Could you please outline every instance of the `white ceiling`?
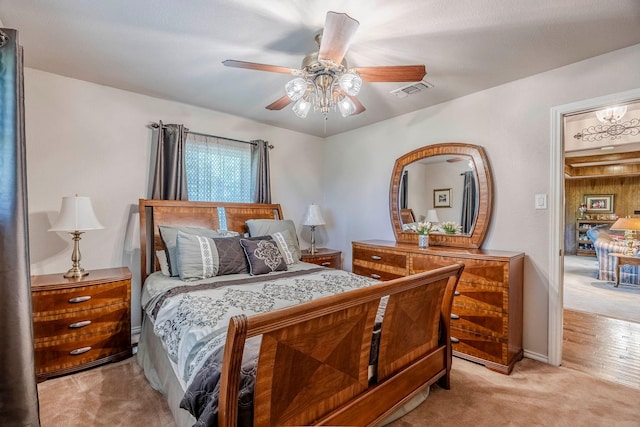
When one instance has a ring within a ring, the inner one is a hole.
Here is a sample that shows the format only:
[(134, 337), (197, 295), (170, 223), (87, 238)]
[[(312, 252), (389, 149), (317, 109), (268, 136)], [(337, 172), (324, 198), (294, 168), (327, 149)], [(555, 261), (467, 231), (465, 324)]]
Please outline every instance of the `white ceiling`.
[[(5, 27), (18, 29), (27, 67), (156, 97), (177, 101), (248, 118), (264, 123), (322, 137), (353, 129), (604, 53), (640, 43), (640, 0), (339, 0), (312, 1), (308, 0), (73, 0), (0, 0), (0, 20)], [(400, 99), (388, 93), (406, 83), (365, 83), (358, 97), (367, 109), (360, 115), (344, 118), (338, 113), (331, 113), (325, 125), (319, 112), (299, 120), (288, 107), (278, 112), (263, 108), (282, 96), (289, 75), (224, 67), (221, 61), (231, 59), (298, 68), (304, 55), (317, 49), (314, 37), (322, 28), (328, 10), (347, 13), (361, 23), (346, 57), (350, 66), (373, 66), (425, 64), (427, 69), (425, 80), (433, 84), (434, 88)], [(172, 117), (158, 117), (170, 123)]]

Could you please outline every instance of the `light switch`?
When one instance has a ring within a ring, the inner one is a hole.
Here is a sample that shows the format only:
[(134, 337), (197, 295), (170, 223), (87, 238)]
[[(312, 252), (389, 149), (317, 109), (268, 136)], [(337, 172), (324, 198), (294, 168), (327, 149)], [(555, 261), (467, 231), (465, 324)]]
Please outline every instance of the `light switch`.
[(535, 197), (535, 209), (547, 209), (547, 194), (536, 194)]

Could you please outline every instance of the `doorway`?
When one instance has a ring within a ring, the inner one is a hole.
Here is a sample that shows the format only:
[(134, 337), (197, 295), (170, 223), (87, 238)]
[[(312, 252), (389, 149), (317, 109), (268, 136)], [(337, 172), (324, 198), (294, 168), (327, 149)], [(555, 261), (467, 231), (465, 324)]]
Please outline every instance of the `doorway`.
[(550, 252), (549, 315), (549, 364), (560, 365), (562, 361), (562, 357), (564, 309), (564, 266), (565, 236), (565, 210), (566, 202), (564, 197), (565, 193), (564, 170), (564, 117), (579, 112), (598, 110), (615, 103), (628, 103), (635, 100), (640, 99), (640, 89), (560, 106), (552, 109), (551, 168), (550, 209), (550, 226), (556, 238), (551, 241)]

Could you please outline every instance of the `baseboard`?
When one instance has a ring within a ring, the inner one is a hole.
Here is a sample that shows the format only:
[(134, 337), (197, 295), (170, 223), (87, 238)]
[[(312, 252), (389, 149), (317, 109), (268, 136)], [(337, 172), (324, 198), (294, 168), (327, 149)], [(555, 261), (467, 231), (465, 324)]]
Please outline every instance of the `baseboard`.
[(525, 349), (524, 352), (524, 357), (528, 358), (545, 363), (549, 364), (549, 359), (547, 355), (544, 355), (530, 351), (529, 351)]
[(131, 328), (131, 335), (139, 335), (141, 331), (141, 326), (135, 326)]

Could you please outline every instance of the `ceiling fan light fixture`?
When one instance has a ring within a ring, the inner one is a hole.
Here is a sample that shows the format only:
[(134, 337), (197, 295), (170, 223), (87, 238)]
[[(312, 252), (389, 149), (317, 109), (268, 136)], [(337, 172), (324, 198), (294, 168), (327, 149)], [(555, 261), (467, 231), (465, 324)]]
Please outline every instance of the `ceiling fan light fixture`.
[(349, 71), (340, 76), (339, 83), (340, 87), (343, 91), (349, 95), (354, 96), (358, 94), (361, 88), (362, 84), (362, 80), (358, 73), (354, 71)]
[(356, 106), (350, 98), (346, 96), (345, 96), (339, 101), (338, 106), (339, 110), (342, 116), (345, 117), (352, 115), (356, 110)]
[(307, 82), (305, 79), (298, 77), (288, 82), (285, 86), (285, 91), (287, 96), (293, 101), (298, 101), (305, 93), (307, 89)]
[(295, 113), (297, 117), (302, 118), (306, 118), (307, 115), (311, 108), (311, 102), (310, 102), (304, 98), (300, 98), (294, 105), (292, 108), (293, 112)]

